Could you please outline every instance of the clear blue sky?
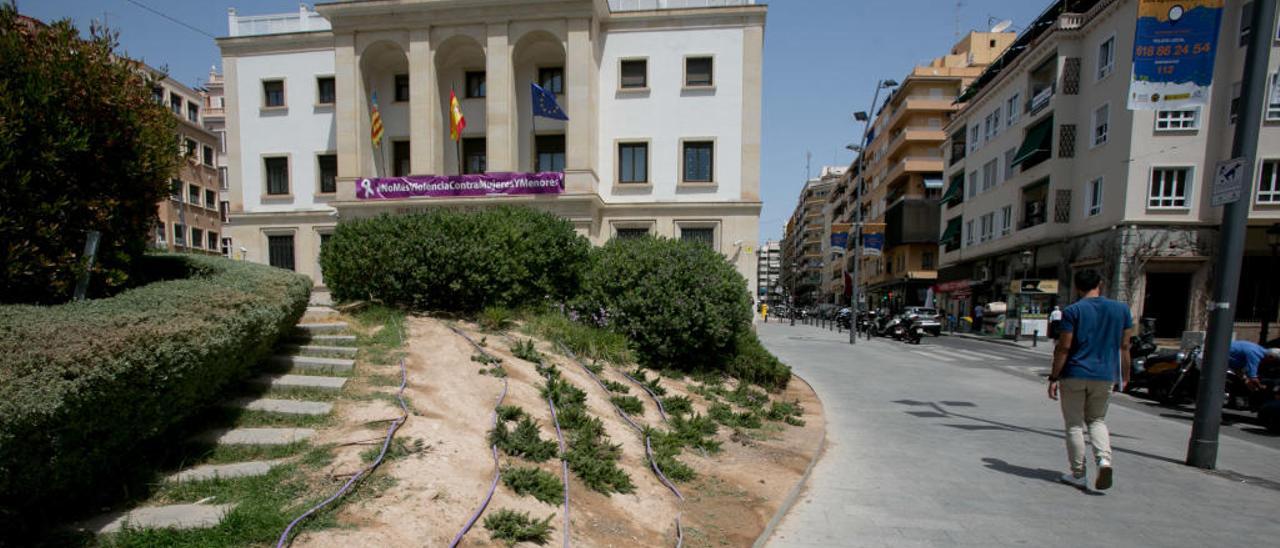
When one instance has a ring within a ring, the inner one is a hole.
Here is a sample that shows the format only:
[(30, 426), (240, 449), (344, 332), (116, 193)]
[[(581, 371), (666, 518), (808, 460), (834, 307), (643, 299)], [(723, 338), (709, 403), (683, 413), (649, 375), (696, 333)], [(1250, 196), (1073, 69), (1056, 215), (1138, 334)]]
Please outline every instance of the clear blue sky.
[[(805, 153), (812, 153), (812, 171), (815, 175), (823, 165), (848, 165), (853, 155), (843, 147), (860, 139), (862, 125), (853, 123), (851, 112), (869, 108), (875, 81), (885, 78), (900, 80), (910, 68), (947, 52), (954, 42), (958, 14), (960, 31), (986, 30), (994, 20), (1010, 19), (1018, 31), (1045, 8), (1051, 0), (961, 0), (959, 10), (955, 0), (775, 0), (769, 3), (765, 42), (763, 120), (761, 240), (779, 238), (805, 178)], [(211, 65), (221, 65), (214, 39), (148, 11), (130, 0), (16, 0), (22, 13), (47, 21), (70, 18), (86, 32), (91, 21), (104, 19), (119, 32), (124, 53), (158, 67), (167, 67), (173, 77), (191, 86), (204, 82)], [(243, 15), (295, 12), (299, 3), (292, 0), (259, 0), (225, 3), (214, 0), (135, 0), (213, 36), (226, 36), (226, 8), (235, 7)]]

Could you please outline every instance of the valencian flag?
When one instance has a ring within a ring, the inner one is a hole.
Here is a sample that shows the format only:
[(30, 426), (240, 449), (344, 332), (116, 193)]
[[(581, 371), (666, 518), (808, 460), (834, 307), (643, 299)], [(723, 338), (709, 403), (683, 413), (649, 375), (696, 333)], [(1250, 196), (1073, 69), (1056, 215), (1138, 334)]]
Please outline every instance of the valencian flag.
[(371, 138), (374, 146), (380, 146), (384, 131), (383, 125), (377, 103), (376, 90), (371, 95)]
[(462, 132), (466, 126), (466, 122), (461, 110), (459, 102), (454, 91), (451, 88), (450, 99), (450, 135), (452, 140), (459, 141)]
[(560, 107), (557, 102), (554, 94), (548, 91), (537, 84), (531, 82), (533, 115), (547, 118), (567, 121), (569, 118)]

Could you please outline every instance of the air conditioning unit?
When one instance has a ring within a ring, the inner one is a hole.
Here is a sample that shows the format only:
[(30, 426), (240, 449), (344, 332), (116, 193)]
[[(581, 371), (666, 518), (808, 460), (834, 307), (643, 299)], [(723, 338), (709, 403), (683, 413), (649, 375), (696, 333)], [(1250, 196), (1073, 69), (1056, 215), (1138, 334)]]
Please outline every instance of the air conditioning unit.
[(974, 279), (978, 281), (991, 281), (991, 270), (989, 265), (983, 264), (975, 267), (974, 274)]

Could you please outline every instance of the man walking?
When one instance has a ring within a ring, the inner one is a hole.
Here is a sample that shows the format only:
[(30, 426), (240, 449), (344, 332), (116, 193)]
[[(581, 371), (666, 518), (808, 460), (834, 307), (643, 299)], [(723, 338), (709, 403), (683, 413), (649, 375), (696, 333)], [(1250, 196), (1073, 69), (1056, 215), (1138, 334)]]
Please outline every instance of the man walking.
[(1094, 270), (1082, 270), (1074, 276), (1075, 289), (1080, 299), (1063, 311), (1049, 382), (1048, 393), (1050, 399), (1061, 401), (1070, 471), (1061, 477), (1061, 481), (1087, 490), (1084, 431), (1087, 427), (1097, 467), (1097, 474), (1094, 487), (1099, 490), (1109, 489), (1113, 482), (1112, 455), (1107, 426), (1104, 422), (1111, 390), (1118, 379), (1128, 382), (1130, 373), (1129, 342), (1133, 326), (1131, 315), (1127, 305), (1101, 297), (1101, 278)]

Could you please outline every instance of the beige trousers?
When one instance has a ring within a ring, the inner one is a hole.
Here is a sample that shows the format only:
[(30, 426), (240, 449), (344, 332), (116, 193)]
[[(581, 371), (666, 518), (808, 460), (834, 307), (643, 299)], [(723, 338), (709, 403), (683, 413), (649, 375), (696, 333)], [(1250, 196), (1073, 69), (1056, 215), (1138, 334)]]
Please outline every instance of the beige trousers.
[(1084, 433), (1087, 428), (1095, 459), (1111, 459), (1112, 454), (1108, 429), (1104, 421), (1113, 382), (1067, 378), (1060, 381), (1060, 402), (1065, 425), (1065, 438), (1071, 472), (1077, 477), (1082, 477), (1086, 474)]

